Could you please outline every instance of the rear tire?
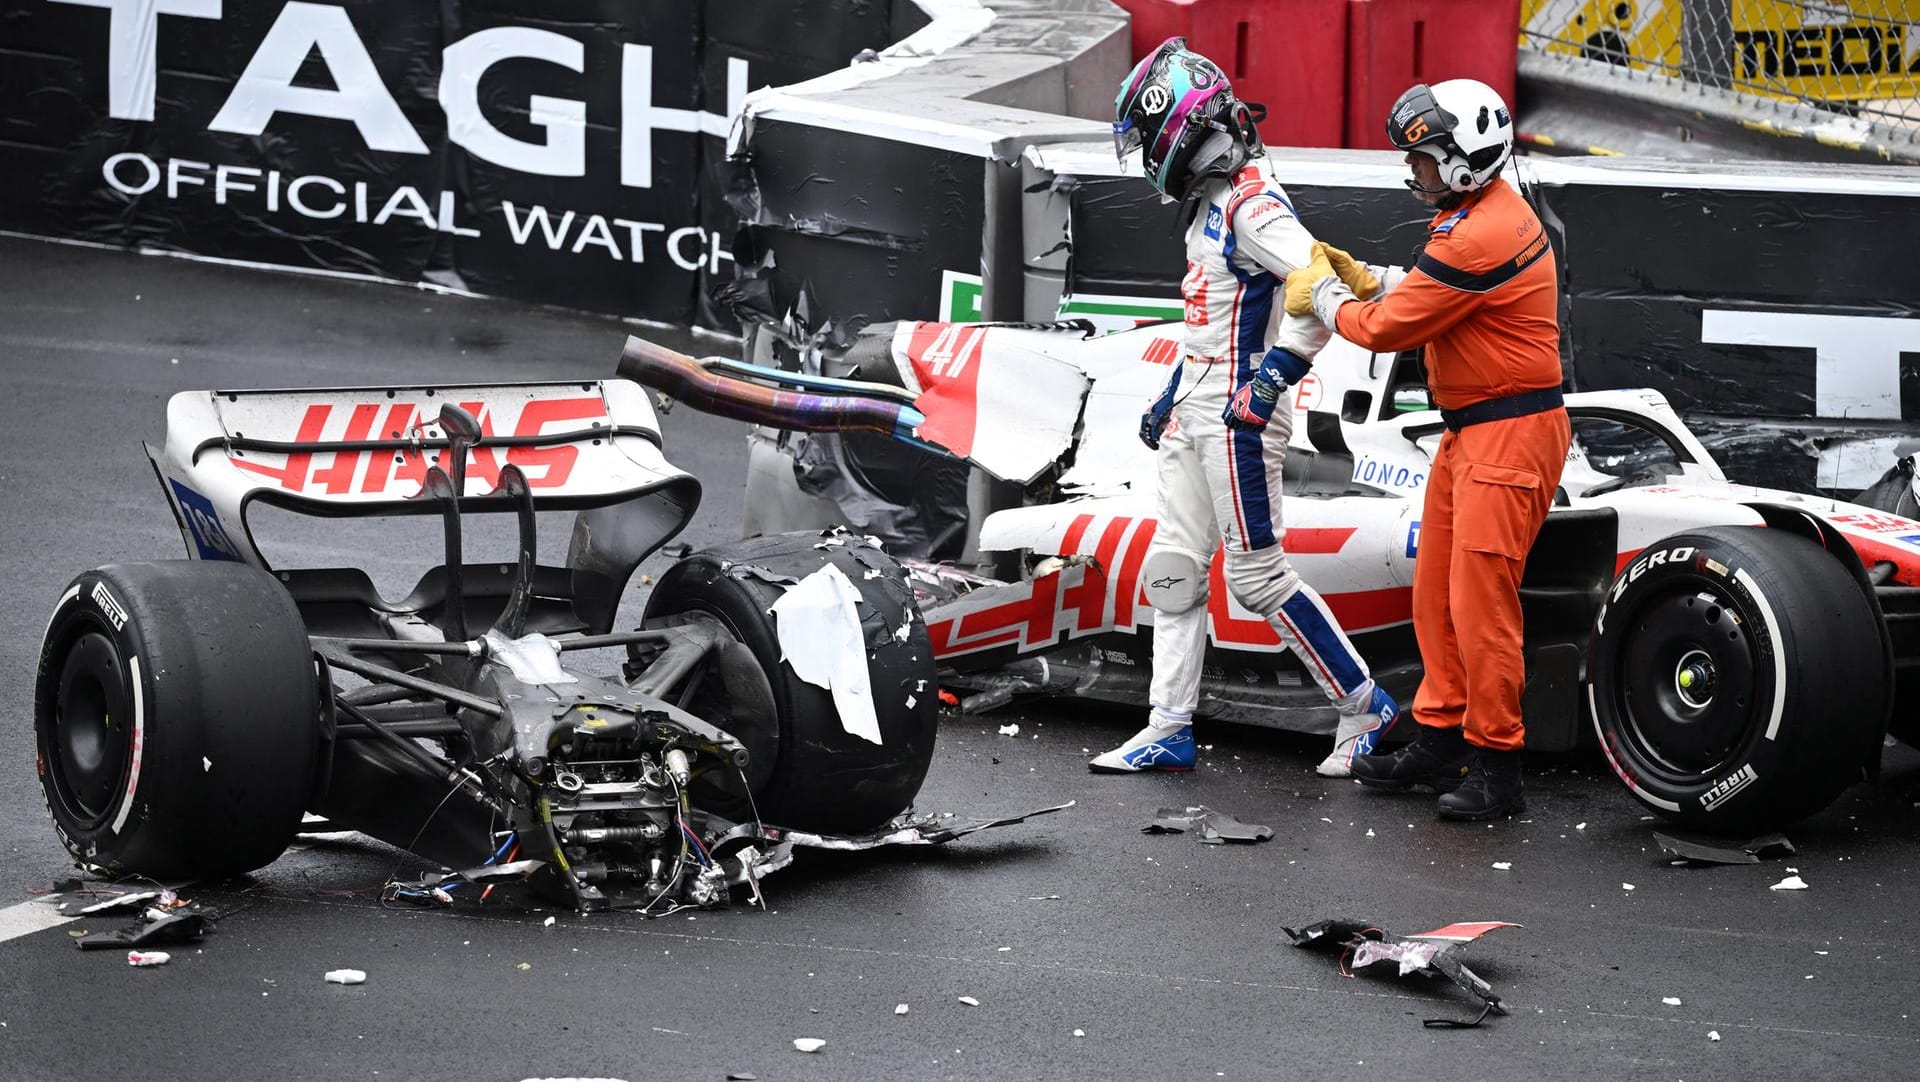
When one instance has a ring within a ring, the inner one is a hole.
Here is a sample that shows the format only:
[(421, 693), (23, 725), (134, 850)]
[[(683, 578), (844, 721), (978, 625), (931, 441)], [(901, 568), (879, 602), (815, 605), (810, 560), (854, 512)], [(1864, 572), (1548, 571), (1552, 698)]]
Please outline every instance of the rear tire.
[[(739, 644), (725, 654), (731, 659), (698, 690), (690, 709), (736, 736), (748, 749), (752, 805), (738, 800), (738, 785), (703, 792), (703, 806), (734, 818), (750, 818), (754, 809), (768, 824), (823, 833), (859, 833), (879, 826), (911, 806), (931, 762), (937, 727), (936, 668), (926, 627), (902, 568), (879, 549), (848, 535), (825, 534), (831, 544), (821, 549), (823, 534), (808, 532), (758, 538), (695, 554), (672, 566), (657, 582), (646, 606), (646, 626), (664, 626), (700, 613), (719, 621)], [(786, 591), (782, 580), (798, 580), (830, 564), (838, 567), (859, 591), (875, 712), (883, 742), (877, 745), (845, 731), (830, 691), (800, 679), (783, 658), (771, 605)]]
[(165, 879), (212, 877), (249, 872), (274, 860), (295, 836), (313, 786), (319, 749), (319, 721), (311, 646), (293, 600), (275, 578), (253, 567), (228, 562), (170, 561), (106, 566), (78, 576), (56, 606), (43, 642), (36, 688), (35, 719), (38, 776), (57, 832), (75, 859), (111, 875), (130, 873)]
[(1813, 541), (1778, 528), (1716, 527), (1670, 536), (1646, 548), (1617, 578), (1596, 624), (1587, 691), (1600, 744), (1619, 778), (1648, 807), (1689, 827), (1718, 834), (1749, 834), (1777, 829), (1823, 809), (1861, 775), (1860, 748), (1873, 746), (1885, 719), (1890, 692), (1874, 608), (1841, 563)]

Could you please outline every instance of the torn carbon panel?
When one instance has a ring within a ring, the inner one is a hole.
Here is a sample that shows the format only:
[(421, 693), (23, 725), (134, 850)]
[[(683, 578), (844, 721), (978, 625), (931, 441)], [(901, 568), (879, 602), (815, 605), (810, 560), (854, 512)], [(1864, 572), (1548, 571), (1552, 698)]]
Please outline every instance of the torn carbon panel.
[[(730, 79), (743, 63), (748, 90), (796, 84), (844, 66), (863, 50), (878, 50), (907, 33), (896, 28), (887, 3), (868, 0), (781, 0), (769, 3), (740, 4), (731, 0), (706, 0), (702, 5), (706, 39), (700, 74), (701, 108), (719, 115), (731, 114)], [(709, 137), (703, 145), (700, 183), (700, 223), (730, 245), (742, 223), (726, 199), (734, 174), (724, 160), (725, 140)], [(714, 299), (714, 287), (732, 279), (731, 263), (723, 260), (718, 277), (708, 272), (699, 299), (698, 325), (724, 331), (738, 330), (734, 314)]]

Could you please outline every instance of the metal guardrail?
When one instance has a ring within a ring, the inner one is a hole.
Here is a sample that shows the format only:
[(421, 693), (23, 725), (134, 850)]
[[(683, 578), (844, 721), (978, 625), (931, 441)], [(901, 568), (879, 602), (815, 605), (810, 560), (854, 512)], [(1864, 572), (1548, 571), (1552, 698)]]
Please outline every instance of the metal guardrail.
[(1920, 146), (1920, 0), (1523, 0), (1520, 50), (1595, 71), (1593, 78), (1678, 83), (1722, 92), (1712, 96), (1746, 113), (1749, 126), (1766, 124), (1772, 114), (1809, 108), (1839, 118), (1849, 118), (1869, 130), (1873, 142)]

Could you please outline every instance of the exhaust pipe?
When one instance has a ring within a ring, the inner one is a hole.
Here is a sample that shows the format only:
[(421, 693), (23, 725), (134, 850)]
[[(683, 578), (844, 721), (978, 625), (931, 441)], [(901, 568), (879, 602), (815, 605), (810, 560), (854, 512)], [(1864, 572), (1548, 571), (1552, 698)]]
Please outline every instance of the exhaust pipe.
[(925, 449), (945, 452), (914, 437), (914, 430), (927, 421), (923, 414), (910, 405), (865, 395), (787, 391), (710, 371), (694, 358), (635, 336), (628, 337), (618, 368), (619, 376), (661, 392), (700, 411), (748, 423), (798, 431), (821, 432), (872, 431)]

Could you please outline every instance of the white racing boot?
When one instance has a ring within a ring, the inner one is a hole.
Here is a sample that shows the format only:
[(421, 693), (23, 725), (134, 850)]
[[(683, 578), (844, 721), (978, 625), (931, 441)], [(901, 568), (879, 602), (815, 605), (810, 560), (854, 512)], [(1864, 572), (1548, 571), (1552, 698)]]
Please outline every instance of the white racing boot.
[(1196, 757), (1190, 724), (1162, 727), (1151, 723), (1123, 744), (1096, 757), (1089, 762), (1090, 771), (1096, 773), (1129, 773), (1153, 770), (1172, 771), (1190, 771), (1195, 767)]
[(1391, 728), (1398, 716), (1399, 709), (1393, 697), (1375, 684), (1365, 706), (1350, 713), (1344, 711), (1340, 714), (1333, 750), (1315, 769), (1318, 774), (1328, 777), (1351, 777), (1353, 760), (1359, 756), (1372, 754), (1379, 740)]

